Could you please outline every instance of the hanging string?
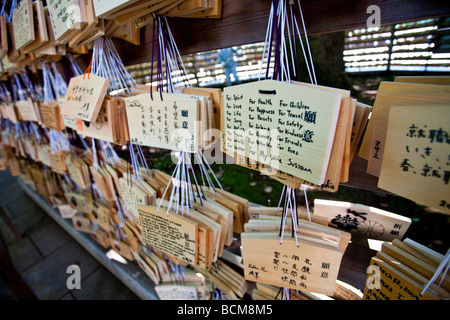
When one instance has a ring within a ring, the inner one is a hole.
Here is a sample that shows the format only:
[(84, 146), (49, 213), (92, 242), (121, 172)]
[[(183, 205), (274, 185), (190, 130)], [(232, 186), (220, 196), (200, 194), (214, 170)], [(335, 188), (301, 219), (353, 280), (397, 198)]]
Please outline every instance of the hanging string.
[(260, 65), (259, 82), (261, 79), (262, 71), (264, 63), (265, 54), (267, 50), (268, 58), (267, 56), (266, 79), (268, 76), (268, 71), (270, 63), (271, 41), (269, 44), (269, 37), (271, 40), (271, 34), (273, 19), (274, 4), (272, 1), (270, 11), (268, 24), (266, 32), (265, 42), (264, 43), (262, 59)]
[(50, 72), (47, 64), (43, 62), (41, 62), (43, 78), (44, 82), (43, 89), (43, 98), (44, 96), (43, 102), (47, 104), (51, 103), (51, 102), (55, 101), (55, 96), (53, 91), (53, 87), (50, 78)]
[(280, 287), (278, 291), (276, 296), (275, 296), (274, 300), (278, 300), (278, 297), (280, 297), (279, 300), (292, 300), (293, 296), (292, 289)]
[(83, 74), (83, 73), (75, 59), (72, 55), (73, 54), (67, 53), (66, 56), (68, 59), (70, 63), (70, 66), (74, 75), (75, 76), (79, 76)]
[(69, 139), (64, 135), (63, 131), (59, 132), (52, 129), (47, 130), (44, 126), (44, 130), (46, 133), (47, 137), (48, 137), (51, 150), (52, 154), (58, 151), (70, 151), (70, 144)]
[[(299, 9), (301, 18), (307, 46), (310, 60), (311, 62), (313, 77), (311, 80), (315, 85), (317, 85), (317, 81), (315, 73), (314, 65), (310, 47), (307, 34), (306, 28), (305, 24), (301, 7), (300, 2), (300, 0), (297, 0), (298, 2)], [(305, 55), (305, 59), (306, 61), (306, 57)]]
[[(156, 87), (162, 98), (162, 92), (174, 92), (179, 87), (190, 87), (191, 85), (187, 76), (187, 72), (181, 56), (177, 47), (168, 23), (167, 18), (163, 16), (153, 15), (154, 22), (153, 27), (153, 39), (157, 39), (155, 46), (155, 40), (152, 45), (151, 71), (150, 76), (150, 81), (152, 84), (156, 83)], [(153, 71), (156, 66), (156, 73), (155, 78)], [(151, 90), (150, 95), (153, 101), (153, 93)]]
[(282, 244), (288, 213), (291, 217), (291, 223), (292, 237), (295, 239), (297, 247), (299, 247), (297, 234), (298, 232), (297, 225), (298, 227), (298, 214), (295, 197), (296, 197), (295, 193), (295, 189), (288, 187), (286, 189), (286, 194), (284, 200), (281, 223), (280, 228), (280, 244)]
[(110, 84), (107, 91), (109, 95), (113, 91), (117, 92), (124, 91), (131, 94), (132, 89), (137, 85), (135, 81), (126, 69), (112, 41), (110, 38), (103, 37), (94, 41), (92, 56), (90, 64), (85, 73), (90, 73), (110, 80)]
[[(190, 86), (185, 67), (169, 26), (166, 17), (153, 15), (154, 20), (153, 31), (153, 39), (157, 40), (152, 43), (151, 73), (150, 80), (153, 86), (156, 84), (156, 89), (160, 94), (162, 100), (162, 91), (171, 92), (175, 92), (177, 88), (183, 85)], [(162, 197), (164, 199), (170, 186), (172, 187), (167, 210), (167, 215), (172, 208), (177, 213), (184, 215), (185, 210), (189, 216), (189, 210), (198, 198), (203, 206), (203, 192), (198, 182), (195, 168), (191, 160), (191, 153), (183, 152), (177, 152), (178, 161), (174, 171)], [(199, 149), (194, 155), (200, 169), (200, 173), (204, 183), (207, 182), (211, 190), (214, 190), (214, 185), (210, 177), (211, 168)], [(216, 176), (212, 173), (217, 184), (222, 188)], [(153, 92), (150, 90), (150, 96), (153, 101)], [(157, 210), (159, 210), (163, 200), (161, 200)], [(152, 71), (156, 68), (156, 74)]]
[(5, 0), (4, 1), (1, 9), (0, 16), (6, 16), (4, 17), (8, 18), (5, 11), (5, 6), (7, 1)]
[(24, 84), (25, 88), (25, 92), (27, 96), (33, 100), (36, 100), (37, 98), (37, 94), (32, 81), (30, 79), (27, 72), (23, 72), (19, 74)]
[(217, 288), (214, 288), (212, 292), (211, 290), (210, 296), (210, 300), (224, 300), (224, 298), (223, 294), (221, 290)]
[(55, 62), (53, 61), (51, 64), (52, 69), (52, 73), (49, 69), (48, 75), (49, 73), (50, 81), (54, 89), (57, 98), (58, 97), (64, 97), (67, 91), (67, 87), (68, 87), (66, 82), (61, 75), (58, 70)]
[(442, 278), (439, 284), (440, 287), (447, 273), (450, 266), (450, 249), (449, 249), (439, 265), (434, 274), (429, 281), (425, 286), (420, 295), (423, 296), (426, 291), (428, 290), (430, 285), (434, 283), (445, 267), (445, 272), (443, 273)]
[[(292, 8), (294, 4), (293, 0), (289, 0), (292, 30), (292, 36), (294, 40), (294, 51), (291, 40), (289, 45), (291, 55), (289, 58), (285, 35), (287, 30), (287, 37), (291, 37), (291, 29), (289, 26), (289, 20), (287, 16), (286, 4), (286, 0), (273, 0), (271, 7), (264, 48), (261, 66), (263, 65), (267, 49), (266, 72), (266, 80), (268, 76), (271, 62), (272, 46), (274, 46), (274, 69), (272, 79), (283, 81), (290, 83), (291, 79), (290, 66), (292, 64), (293, 76), (299, 75), (299, 70), (295, 65), (295, 61), (299, 61), (296, 46), (296, 39), (298, 34), (298, 36), (305, 60), (308, 73), (312, 82), (317, 84), (311, 53), (302, 12), (299, 1), (298, 3), (309, 56), (306, 53), (303, 43), (300, 30)], [(282, 212), (282, 216), (280, 224), (280, 243), (282, 243), (286, 223), (288, 215), (291, 215), (292, 235), (295, 239), (298, 247), (297, 229), (298, 221), (298, 213), (295, 192), (291, 187), (284, 186), (277, 210), (277, 215), (283, 202)], [(306, 187), (302, 184), (303, 188), (308, 216), (309, 221), (311, 221), (308, 199), (307, 198)]]
[[(17, 0), (13, 0), (11, 4), (10, 11), (8, 18), (8, 22), (12, 23), (12, 17), (14, 12), (17, 7), (18, 0), (17, 2)], [(6, 1), (5, 2), (6, 4)]]
[(20, 81), (19, 78), (18, 74), (16, 73), (11, 80), (12, 80), (11, 84), (13, 89), (13, 101), (16, 102), (20, 101), (21, 100), (26, 100), (25, 94)]
[(0, 87), (1, 93), (0, 98), (1, 96), (2, 101), (8, 104), (12, 103), (13, 102), (10, 91), (9, 90), (4, 82), (1, 82)]

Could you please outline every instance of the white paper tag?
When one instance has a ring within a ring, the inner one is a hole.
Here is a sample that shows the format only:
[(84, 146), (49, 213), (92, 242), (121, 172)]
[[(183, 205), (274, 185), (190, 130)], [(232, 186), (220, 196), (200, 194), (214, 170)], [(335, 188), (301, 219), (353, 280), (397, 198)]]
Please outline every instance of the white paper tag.
[(63, 205), (59, 205), (58, 208), (60, 213), (63, 218), (68, 219), (72, 218), (77, 212), (78, 211), (70, 206), (70, 205), (65, 204)]

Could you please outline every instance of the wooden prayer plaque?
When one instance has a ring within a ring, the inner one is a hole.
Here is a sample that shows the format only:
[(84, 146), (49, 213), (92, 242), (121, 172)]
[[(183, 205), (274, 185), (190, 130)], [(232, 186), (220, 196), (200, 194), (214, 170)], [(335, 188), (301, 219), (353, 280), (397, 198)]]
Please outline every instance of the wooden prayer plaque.
[(168, 213), (165, 209), (161, 209), (157, 210), (157, 207), (149, 206), (138, 206), (139, 218), (143, 242), (157, 249), (172, 255), (177, 258), (188, 263), (193, 264), (197, 264), (197, 254), (198, 224), (183, 216), (172, 212)]
[(87, 74), (71, 78), (61, 111), (62, 114), (77, 119), (90, 122), (95, 122), (96, 120), (110, 83), (110, 80), (91, 74)]
[(66, 129), (65, 128), (60, 112), (60, 108), (56, 103), (52, 103), (50, 104), (41, 104), (40, 107), (41, 118), (44, 126), (49, 129), (52, 129), (56, 131), (60, 131), (64, 129)]
[(58, 205), (58, 209), (61, 215), (64, 219), (71, 219), (77, 212), (77, 210), (73, 208), (69, 205), (68, 204)]
[(130, 143), (141, 145), (155, 147), (172, 150), (183, 151), (194, 153), (198, 151), (200, 134), (198, 122), (200, 114), (199, 109), (199, 100), (178, 94), (174, 94), (154, 92), (152, 101), (149, 93), (136, 95), (125, 99), (130, 139)]
[[(246, 280), (254, 281), (297, 290), (333, 295), (336, 283), (337, 276), (342, 258), (342, 251), (333, 247), (328, 247), (312, 243), (305, 240), (299, 240), (299, 244), (298, 248), (295, 240), (286, 236), (280, 245), (280, 238), (276, 236), (269, 238), (256, 238), (250, 233), (241, 233), (242, 245), (242, 255), (244, 263), (244, 275)], [(256, 236), (261, 233), (255, 233)]]
[(155, 290), (161, 300), (198, 300), (197, 288), (195, 286), (172, 284), (165, 284), (161, 285), (155, 286)]
[(123, 204), (136, 219), (138, 219), (138, 214), (137, 205), (144, 205), (148, 204), (147, 194), (142, 190), (141, 190), (137, 184), (137, 181), (133, 178), (122, 177), (119, 180), (120, 189), (122, 197)]
[(85, 11), (81, 0), (48, 0), (47, 5), (55, 39), (58, 44), (66, 44), (70, 40), (70, 36), (84, 25), (86, 21)]
[(49, 37), (47, 25), (47, 21), (44, 9), (43, 2), (39, 0), (40, 1), (34, 1), (32, 5), (33, 9), (34, 23), (35, 39), (32, 43), (27, 46), (23, 48), (24, 53), (30, 53), (30, 52), (34, 53), (36, 49), (40, 48), (44, 45), (49, 41)]
[(381, 82), (374, 104), (371, 118), (370, 118), (364, 139), (363, 144), (368, 142), (370, 146), (368, 158), (368, 167), (367, 172), (371, 174), (379, 177), (385, 149), (388, 120), (389, 118), (389, 111), (391, 106), (410, 106), (414, 105), (423, 106), (433, 104), (447, 104), (450, 98), (450, 86), (423, 84), (392, 82)]
[(53, 153), (50, 152), (49, 155), (51, 167), (53, 171), (60, 174), (64, 174), (67, 170), (67, 168), (65, 162), (65, 153), (62, 151), (57, 151)]
[(84, 213), (89, 213), (90, 211), (90, 206), (89, 202), (93, 200), (88, 198), (85, 195), (77, 193), (71, 192), (69, 192), (64, 194), (68, 203), (75, 209)]
[(384, 156), (379, 178), (378, 187), (446, 213), (450, 214), (450, 120), (450, 105), (401, 106), (395, 106), (390, 108)]
[(20, 100), (15, 103), (16, 106), (21, 117), (22, 121), (33, 121), (37, 122), (39, 121), (39, 117), (36, 112), (36, 107), (35, 109), (34, 102), (30, 99), (26, 99), (28, 100)]
[(450, 85), (450, 77), (446, 76), (398, 76), (393, 80), (396, 82), (418, 83), (427, 84), (446, 85)]
[(117, 143), (118, 133), (117, 134), (118, 129), (117, 106), (115, 105), (113, 100), (106, 97), (103, 102), (97, 117), (96, 121), (91, 123), (80, 120), (76, 120), (77, 126), (77, 132), (84, 137), (89, 137), (113, 143)]
[(138, 1), (138, 0), (93, 0), (95, 11), (96, 16), (100, 18), (104, 18), (111, 14), (116, 12), (123, 8), (132, 4)]
[(401, 239), (407, 230), (411, 223), (411, 219), (406, 217), (373, 207), (347, 202), (315, 199), (314, 204), (314, 215), (327, 217), (329, 224), (340, 229), (362, 235), (367, 238), (387, 241), (391, 241), (395, 239)]
[(3, 16), (0, 16), (0, 59), (1, 59), (5, 58), (8, 51), (8, 42), (7, 17)]
[(125, 243), (121, 241), (116, 240), (111, 238), (109, 238), (110, 245), (115, 252), (116, 252), (126, 259), (130, 261), (134, 261), (134, 257), (132, 249)]
[(86, 233), (91, 233), (93, 229), (91, 222), (88, 218), (82, 217), (84, 216), (74, 215), (76, 216), (72, 217), (72, 222), (75, 229), (81, 232)]
[(368, 275), (363, 300), (440, 300), (439, 297), (426, 290), (423, 296), (420, 296), (424, 286), (415, 281), (400, 271), (386, 263), (379, 258), (373, 257), (370, 264), (369, 268), (373, 267), (376, 271), (379, 267), (379, 272), (373, 271)]

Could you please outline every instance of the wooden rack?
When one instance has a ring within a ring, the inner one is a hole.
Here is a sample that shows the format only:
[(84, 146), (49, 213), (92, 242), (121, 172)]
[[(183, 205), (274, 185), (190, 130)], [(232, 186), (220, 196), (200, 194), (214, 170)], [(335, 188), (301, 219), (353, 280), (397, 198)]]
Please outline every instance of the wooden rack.
[[(169, 24), (178, 47), (182, 55), (259, 42), (264, 41), (270, 9), (271, 0), (251, 0), (245, 1), (223, 0), (222, 19), (200, 19), (168, 18)], [(303, 15), (308, 35), (321, 34), (360, 28), (366, 28), (371, 12), (367, 13), (367, 8), (372, 5), (377, 5), (380, 9), (382, 25), (450, 15), (450, 7), (447, 1), (441, 0), (432, 1), (420, 0), (326, 0), (303, 0), (301, 3)], [(133, 45), (121, 40), (116, 40), (116, 47), (126, 66), (150, 61), (152, 42), (152, 24), (141, 29), (141, 45), (136, 49)]]

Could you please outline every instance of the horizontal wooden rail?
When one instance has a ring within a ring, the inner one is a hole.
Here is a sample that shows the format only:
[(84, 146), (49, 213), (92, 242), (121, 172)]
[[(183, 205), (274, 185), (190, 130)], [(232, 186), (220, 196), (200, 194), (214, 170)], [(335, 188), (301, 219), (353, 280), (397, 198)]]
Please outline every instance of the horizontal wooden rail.
[[(169, 24), (181, 54), (192, 54), (227, 47), (264, 41), (270, 10), (271, 0), (223, 0), (223, 13), (221, 19), (204, 19), (168, 18)], [(380, 7), (381, 18), (379, 22), (383, 25), (435, 17), (450, 16), (450, 7), (447, 1), (441, 0), (432, 1), (422, 0), (349, 0), (302, 0), (301, 4), (308, 35), (320, 34), (359, 28), (365, 28), (371, 13), (367, 13), (367, 9), (371, 4)], [(120, 39), (114, 40), (125, 65), (131, 65), (149, 61), (151, 57), (152, 37), (152, 24), (141, 29), (141, 45), (137, 47)], [(295, 14), (299, 19), (298, 5)]]

